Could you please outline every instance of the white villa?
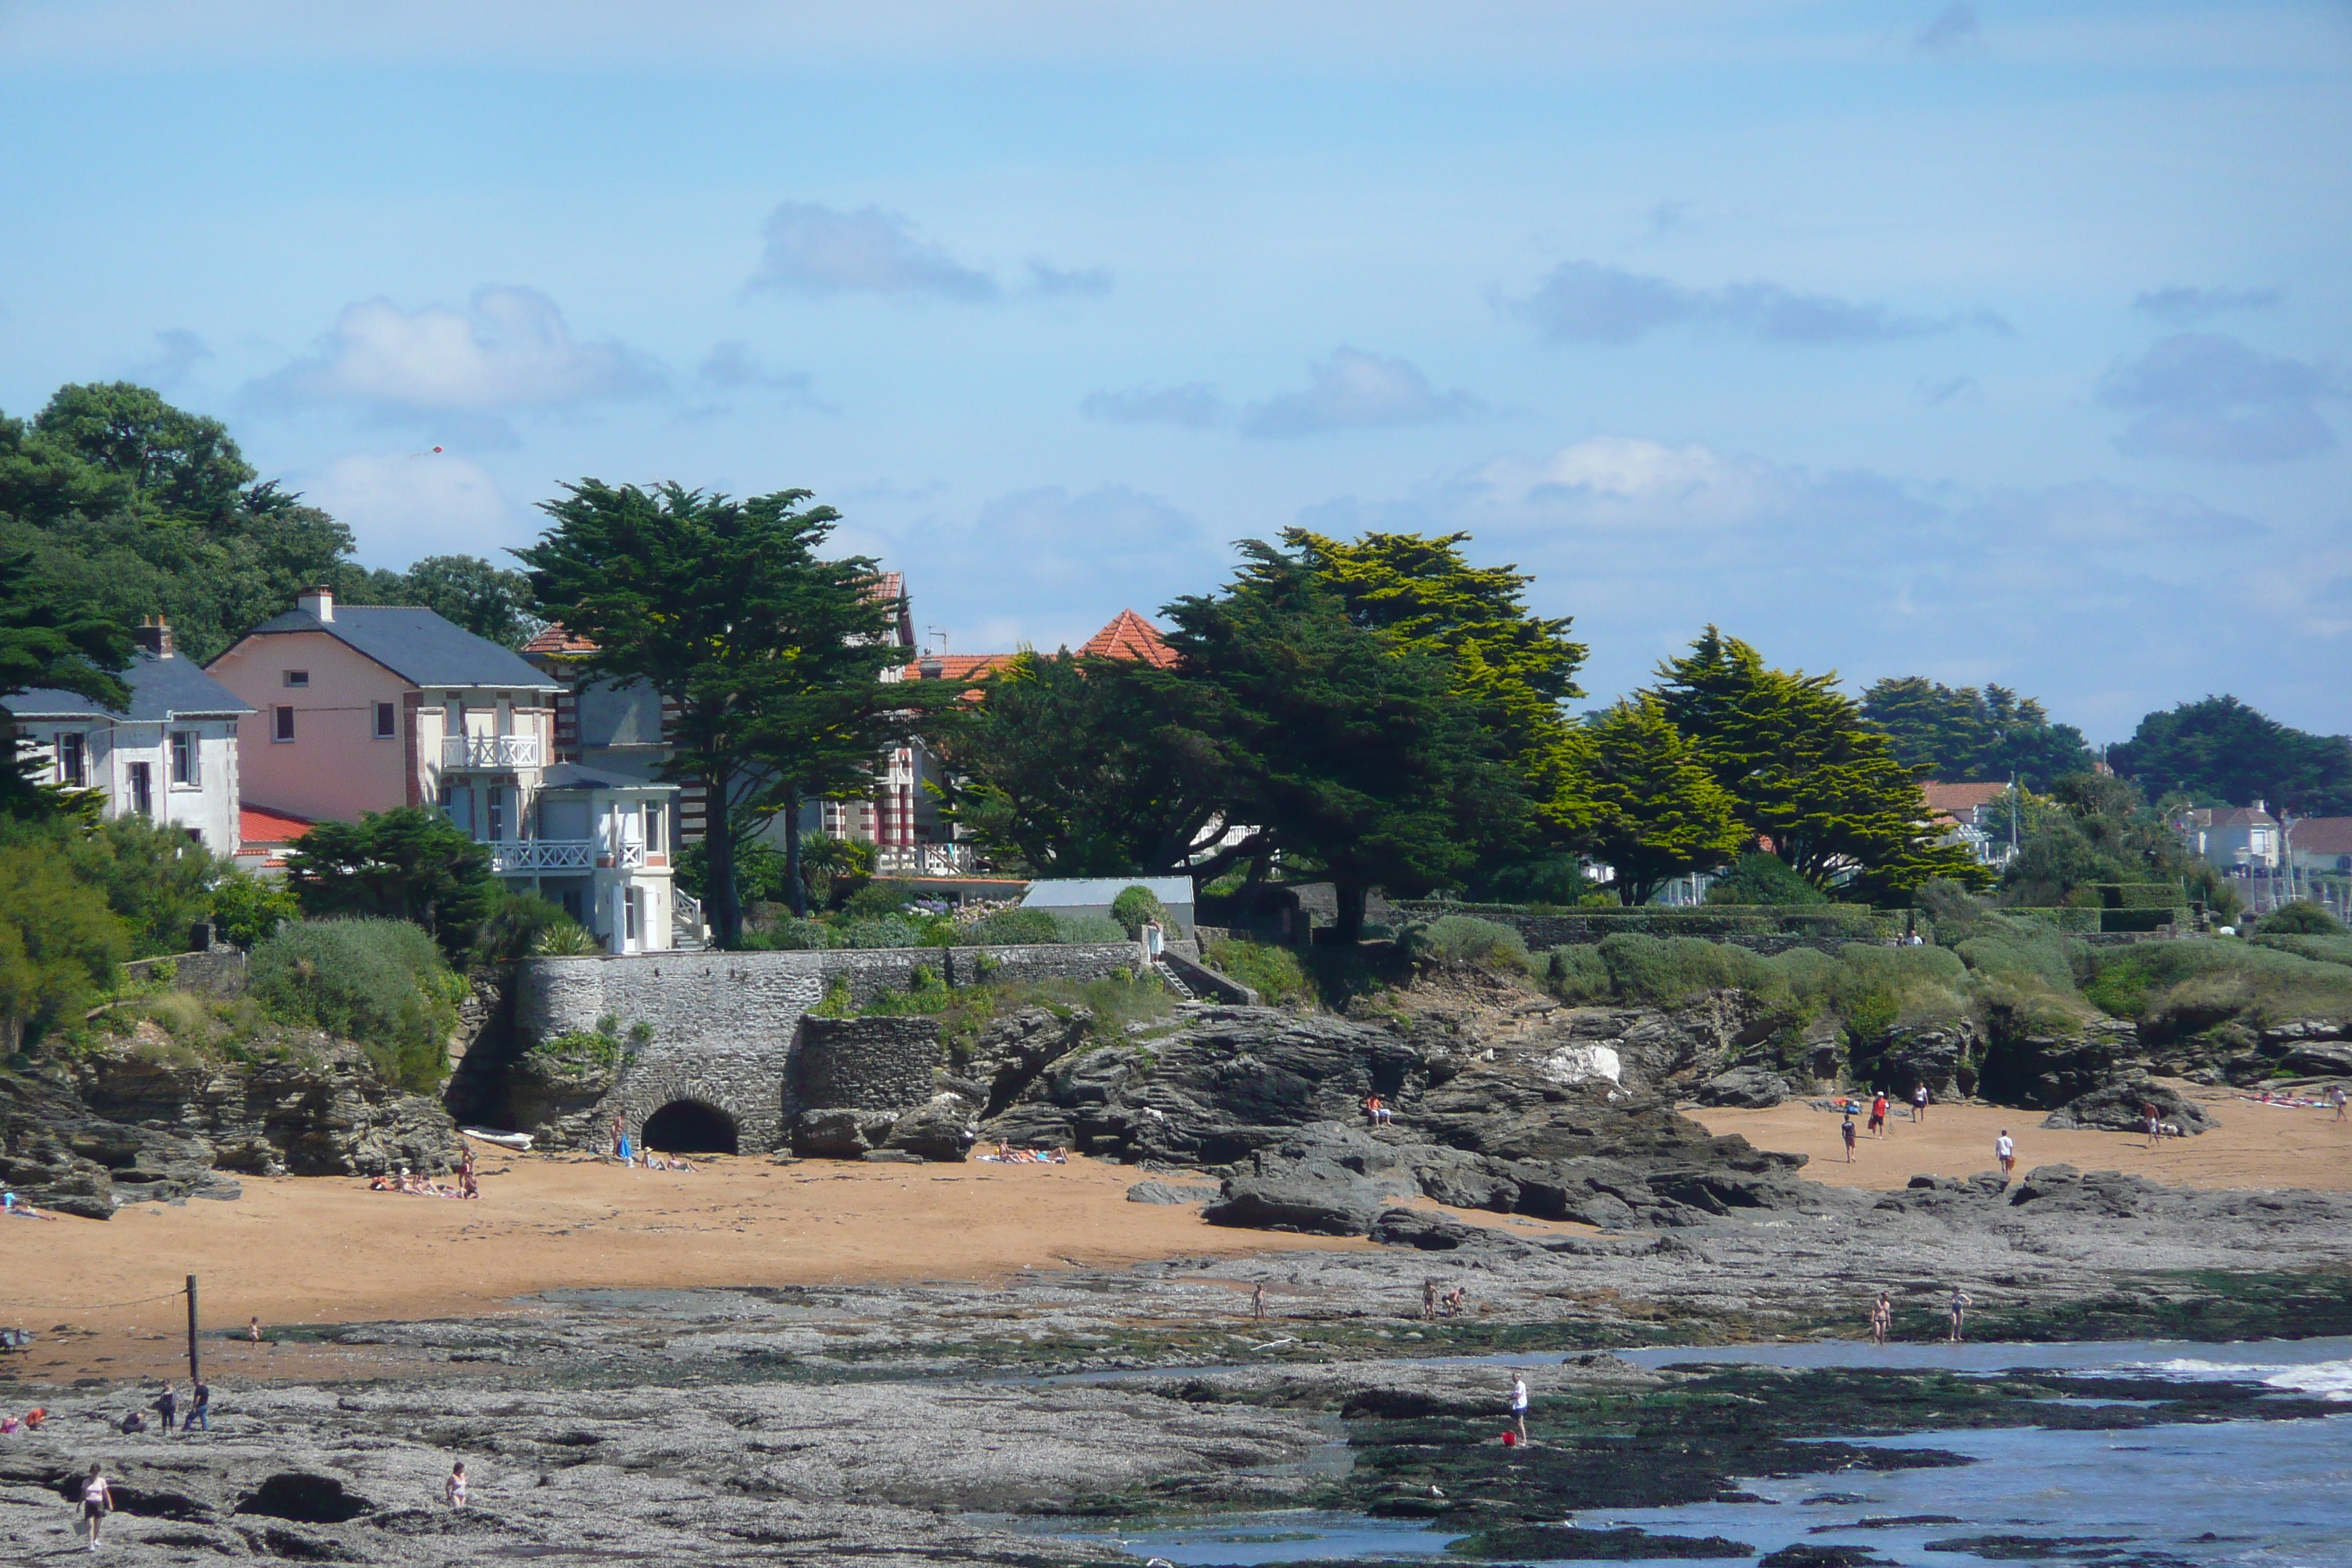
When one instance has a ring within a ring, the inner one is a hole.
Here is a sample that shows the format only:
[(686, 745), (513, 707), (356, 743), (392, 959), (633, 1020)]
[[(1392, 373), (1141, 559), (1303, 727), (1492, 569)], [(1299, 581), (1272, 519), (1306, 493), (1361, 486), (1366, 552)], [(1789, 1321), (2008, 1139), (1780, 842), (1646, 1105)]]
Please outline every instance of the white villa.
[(130, 692), (129, 705), (119, 711), (75, 693), (51, 689), (30, 689), (7, 698), (5, 705), (16, 722), (19, 751), (47, 763), (36, 781), (101, 792), (105, 817), (137, 815), (184, 828), (211, 851), (226, 858), (240, 847), (238, 725), (255, 710), (228, 689), (175, 653), (171, 627), (160, 616), (133, 631), (141, 650), (120, 678)]
[(624, 768), (555, 763), (553, 724), (558, 683), (516, 654), (422, 608), (339, 605), (325, 587), (300, 595), (296, 608), (262, 624), (210, 663), (208, 673), (247, 704), (241, 726), (244, 798), (254, 805), (302, 817), (354, 820), (363, 812), (434, 804), (491, 851), (493, 868), (509, 884), (554, 899), (616, 953), (670, 949), (677, 905), (671, 884), (671, 850), (677, 840), (677, 788)]

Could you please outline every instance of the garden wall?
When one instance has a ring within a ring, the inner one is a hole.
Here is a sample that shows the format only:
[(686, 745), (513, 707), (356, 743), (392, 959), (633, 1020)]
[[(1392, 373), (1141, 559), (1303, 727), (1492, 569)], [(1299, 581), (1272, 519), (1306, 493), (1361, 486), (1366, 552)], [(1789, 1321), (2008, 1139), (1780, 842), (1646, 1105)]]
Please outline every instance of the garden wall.
[(1902, 916), (1853, 906), (1701, 906), (1695, 908), (1647, 907), (1629, 909), (1539, 910), (1515, 905), (1487, 905), (1414, 900), (1397, 902), (1397, 911), (1416, 920), (1437, 920), (1448, 915), (1469, 915), (1516, 930), (1531, 951), (1595, 943), (1610, 934), (1627, 932), (1660, 937), (1690, 936), (1742, 946), (1762, 952), (1777, 952), (1805, 945), (1830, 952), (1851, 942), (1895, 941), (1904, 929)]
[(515, 1021), (524, 1047), (613, 1018), (624, 1038), (638, 1023), (651, 1026), (651, 1039), (631, 1049), (593, 1123), (602, 1129), (618, 1112), (634, 1131), (663, 1106), (680, 1100), (710, 1106), (734, 1120), (740, 1151), (766, 1151), (782, 1146), (796, 1106), (796, 1056), (801, 1020), (839, 984), (856, 1004), (909, 987), (919, 966), (957, 986), (992, 981), (1088, 980), (1140, 971), (1144, 962), (1141, 945), (1125, 942), (1097, 944), (738, 952), (659, 952), (620, 957), (538, 958), (520, 965)]

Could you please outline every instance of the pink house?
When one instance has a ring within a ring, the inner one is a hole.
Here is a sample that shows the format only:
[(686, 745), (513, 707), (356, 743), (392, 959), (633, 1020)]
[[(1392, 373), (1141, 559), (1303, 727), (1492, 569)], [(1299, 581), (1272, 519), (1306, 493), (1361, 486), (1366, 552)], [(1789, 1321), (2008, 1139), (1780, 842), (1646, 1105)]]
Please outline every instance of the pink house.
[(205, 672), (254, 710), (238, 726), (244, 805), (299, 818), (355, 820), (364, 812), (435, 805), (491, 851), (493, 869), (512, 885), (553, 898), (617, 952), (669, 949), (676, 904), (669, 881), (677, 787), (623, 771), (553, 764), (553, 709), (559, 684), (515, 653), (418, 607), (338, 605), (331, 591), (318, 587), (300, 595), (296, 608), (261, 624), (210, 663)]

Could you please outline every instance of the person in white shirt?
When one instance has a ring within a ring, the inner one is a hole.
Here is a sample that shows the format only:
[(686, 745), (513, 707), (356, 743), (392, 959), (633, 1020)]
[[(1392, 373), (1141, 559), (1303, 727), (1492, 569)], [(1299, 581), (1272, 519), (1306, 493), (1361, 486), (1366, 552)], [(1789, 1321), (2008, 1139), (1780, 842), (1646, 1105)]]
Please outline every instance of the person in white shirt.
[(2005, 1180), (2012, 1174), (2015, 1162), (2015, 1145), (2008, 1130), (2003, 1128), (1995, 1142), (1995, 1152)]
[(445, 1494), (447, 1506), (454, 1510), (467, 1509), (467, 1480), (465, 1463), (461, 1460), (456, 1463), (445, 1484)]
[(1529, 1402), (1528, 1389), (1523, 1376), (1514, 1373), (1511, 1395), (1511, 1413), (1516, 1424), (1518, 1441), (1523, 1446), (1528, 1443), (1527, 1416)]
[(110, 1488), (101, 1473), (100, 1465), (93, 1462), (89, 1468), (81, 1490), (81, 1510), (87, 1528), (89, 1550), (94, 1552), (99, 1549), (101, 1524), (104, 1515), (113, 1508)]

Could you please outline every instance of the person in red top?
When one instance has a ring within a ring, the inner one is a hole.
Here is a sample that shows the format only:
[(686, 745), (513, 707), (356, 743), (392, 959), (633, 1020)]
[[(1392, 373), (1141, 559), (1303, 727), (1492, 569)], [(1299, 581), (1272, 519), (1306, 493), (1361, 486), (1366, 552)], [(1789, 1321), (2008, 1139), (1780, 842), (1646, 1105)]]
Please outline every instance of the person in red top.
[(1868, 1129), (1873, 1137), (1885, 1137), (1885, 1121), (1889, 1107), (1888, 1098), (1882, 1089), (1876, 1094), (1870, 1108), (1868, 1122)]

